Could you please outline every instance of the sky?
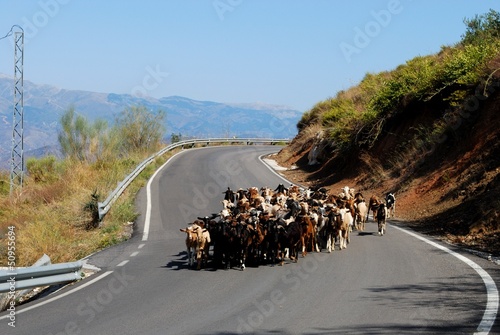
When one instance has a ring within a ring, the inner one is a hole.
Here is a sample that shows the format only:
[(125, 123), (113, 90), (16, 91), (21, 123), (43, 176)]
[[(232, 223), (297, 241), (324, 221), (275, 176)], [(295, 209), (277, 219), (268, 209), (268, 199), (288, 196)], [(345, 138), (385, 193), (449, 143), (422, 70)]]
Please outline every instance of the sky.
[[(283, 105), (305, 112), (316, 104), (360, 82), (366, 74), (391, 70), (415, 57), (437, 53), (441, 48), (459, 42), (466, 29), (464, 19), (487, 13), (491, 8), (500, 12), (500, 1), (492, 0), (126, 0), (0, 0), (0, 38), (8, 34), (14, 24), (24, 29), (24, 80), (68, 89), (147, 96), (158, 98), (176, 95), (192, 99), (230, 103), (263, 103)], [(14, 76), (14, 37), (10, 36), (0, 40), (0, 73)]]

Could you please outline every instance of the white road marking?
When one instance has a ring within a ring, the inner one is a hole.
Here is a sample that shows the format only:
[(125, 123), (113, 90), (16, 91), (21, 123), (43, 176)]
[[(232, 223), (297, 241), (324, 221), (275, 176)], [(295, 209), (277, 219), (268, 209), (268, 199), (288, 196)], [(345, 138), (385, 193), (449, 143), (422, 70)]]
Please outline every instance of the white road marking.
[[(425, 242), (454, 256), (474, 269), (480, 276), (485, 284), (487, 292), (487, 305), (482, 320), (477, 329), (476, 335), (488, 335), (495, 321), (499, 305), (499, 294), (495, 283), (489, 274), (476, 263), (461, 255), (447, 248), (429, 240), (416, 234), (398, 227), (394, 226), (393, 227), (402, 231)], [(168, 164), (171, 159), (181, 152), (179, 152), (166, 161), (153, 175), (148, 182), (147, 187), (147, 209), (142, 241), (146, 241), (148, 239), (151, 214), (151, 183), (159, 171), (163, 169), (164, 166)], [(259, 160), (271, 171), (277, 176), (288, 183), (294, 184), (279, 174), (261, 158), (267, 154), (259, 156)]]
[[(173, 158), (179, 154), (185, 151), (181, 151), (171, 157), (155, 172), (149, 180), (147, 184), (146, 195), (147, 199), (146, 210), (145, 220), (143, 232), (142, 241), (146, 241), (148, 240), (151, 221), (151, 207), (152, 209), (151, 200), (151, 185), (153, 181), (156, 176)], [(262, 160), (262, 157), (266, 155), (266, 154), (259, 156), (259, 160), (264, 163), (265, 166), (271, 171), (279, 177), (287, 182), (291, 182), (275, 172), (271, 167)], [(195, 148), (190, 150), (196, 150)]]
[(269, 154), (264, 154), (258, 157), (258, 159), (272, 172), (277, 176), (283, 180), (287, 183), (289, 183), (304, 188), (302, 185), (292, 182), (284, 177), (278, 173), (277, 173), (275, 169), (268, 164), (262, 157), (266, 156)]
[(393, 225), (391, 226), (397, 229), (425, 242), (436, 248), (440, 249), (446, 252), (467, 264), (477, 272), (482, 279), (485, 285), (487, 293), (487, 302), (484, 314), (475, 334), (476, 335), (488, 335), (495, 321), (498, 312), (499, 304), (499, 294), (495, 282), (487, 272), (476, 263), (469, 259), (439, 244), (429, 240), (412, 232)]
[[(46, 300), (37, 304), (31, 306), (20, 310), (16, 310), (16, 315), (30, 310), (41, 306), (51, 302), (59, 299), (76, 292), (102, 279), (112, 273), (114, 272), (112, 271), (108, 271), (90, 281), (77, 287), (76, 288), (62, 294)], [(0, 320), (3, 319), (7, 318), (11, 315), (8, 314), (1, 317), (0, 316)]]
[(117, 267), (121, 267), (125, 265), (129, 262), (129, 260), (125, 260), (116, 265)]
[(137, 251), (135, 252), (134, 252), (129, 256), (132, 257), (138, 256), (136, 255), (140, 253)]
[[(446, 252), (467, 264), (477, 272), (483, 281), (485, 285), (487, 293), (487, 302), (483, 317), (474, 335), (488, 335), (496, 319), (499, 307), (499, 294), (495, 282), (487, 272), (476, 263), (469, 259), (445, 247), (416, 234), (396, 226), (392, 225), (393, 227), (427, 243), (434, 247), (442, 250)], [(264, 165), (276, 175), (287, 182), (292, 183), (278, 173), (268, 164), (262, 159), (263, 155), (258, 157)]]
[(147, 184), (147, 191), (146, 189), (147, 197), (147, 203), (145, 221), (143, 233), (142, 241), (147, 241), (148, 239), (150, 226), (151, 216), (151, 184), (154, 179), (156, 176), (174, 157), (183, 152), (184, 151), (182, 151), (170, 157), (159, 169), (156, 170), (156, 171), (149, 180)]
[[(80, 290), (104, 278), (114, 271), (107, 271), (99, 276), (81, 285), (76, 288), (62, 294), (54, 297), (20, 310), (16, 311), (16, 314), (24, 313), (25, 312), (41, 306), (64, 297)], [(151, 214), (151, 183), (154, 178), (158, 173), (161, 170), (178, 154), (183, 153), (181, 151), (168, 159), (153, 175), (148, 182), (147, 187), (147, 207), (145, 223), (143, 234), (142, 241), (147, 241), (149, 233), (150, 222)], [(130, 261), (128, 260), (124, 260), (117, 265), (117, 267), (122, 267)], [(0, 316), (0, 320), (10, 317), (10, 315), (8, 314), (1, 317)], [(131, 258), (135, 256), (140, 252), (135, 252), (131, 254)], [(137, 247), (140, 249), (143, 248), (145, 244), (141, 244)], [(92, 255), (89, 255), (82, 259), (86, 259)]]

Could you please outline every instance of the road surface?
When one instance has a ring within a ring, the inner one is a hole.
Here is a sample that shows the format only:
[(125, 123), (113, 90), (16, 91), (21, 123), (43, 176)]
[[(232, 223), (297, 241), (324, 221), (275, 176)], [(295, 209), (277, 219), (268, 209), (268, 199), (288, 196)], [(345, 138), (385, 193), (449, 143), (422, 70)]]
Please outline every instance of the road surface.
[(103, 269), (95, 275), (45, 298), (20, 306), (16, 310), (15, 328), (8, 325), (10, 316), (5, 312), (0, 315), (0, 334), (173, 334), (404, 334), (471, 334), (483, 330), (492, 334), (499, 333), (499, 327), (492, 324), (496, 316), (498, 298), (495, 294), (499, 276), (498, 266), (486, 260), (401, 229), (396, 222), (389, 223), (386, 236), (377, 236), (376, 224), (370, 219), (363, 234), (353, 233), (347, 249), (333, 252), (310, 253), (296, 263), (274, 266), (249, 267), (245, 270), (192, 270), (187, 267), (183, 232), (178, 231), (198, 217), (221, 211), (222, 192), (229, 186), (234, 189), (267, 186), (274, 188), (284, 181), (258, 159), (261, 155), (277, 151), (279, 146), (225, 146), (186, 150), (170, 159), (138, 195), (137, 206), (141, 214), (136, 224), (134, 235), (130, 240), (89, 257), (88, 262)]

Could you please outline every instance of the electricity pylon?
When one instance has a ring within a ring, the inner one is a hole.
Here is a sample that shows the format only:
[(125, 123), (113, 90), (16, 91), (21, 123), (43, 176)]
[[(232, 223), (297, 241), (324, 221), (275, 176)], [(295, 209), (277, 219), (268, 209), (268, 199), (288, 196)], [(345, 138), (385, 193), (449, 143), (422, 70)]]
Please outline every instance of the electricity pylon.
[(14, 93), (12, 142), (10, 180), (10, 193), (11, 195), (16, 188), (22, 188), (24, 173), (24, 116), (23, 81), (24, 45), (24, 32), (20, 26), (21, 31), (15, 32), (14, 35), (15, 48), (14, 53)]

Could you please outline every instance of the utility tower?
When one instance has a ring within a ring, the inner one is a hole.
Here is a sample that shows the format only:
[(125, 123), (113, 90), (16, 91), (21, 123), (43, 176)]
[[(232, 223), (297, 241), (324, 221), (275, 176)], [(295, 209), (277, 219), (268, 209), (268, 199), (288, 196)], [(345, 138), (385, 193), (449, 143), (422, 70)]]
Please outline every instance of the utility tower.
[(12, 142), (10, 178), (10, 193), (11, 195), (16, 188), (22, 188), (24, 173), (24, 117), (23, 80), (24, 46), (24, 32), (22, 28), (17, 26), (21, 31), (14, 32), (14, 93)]

